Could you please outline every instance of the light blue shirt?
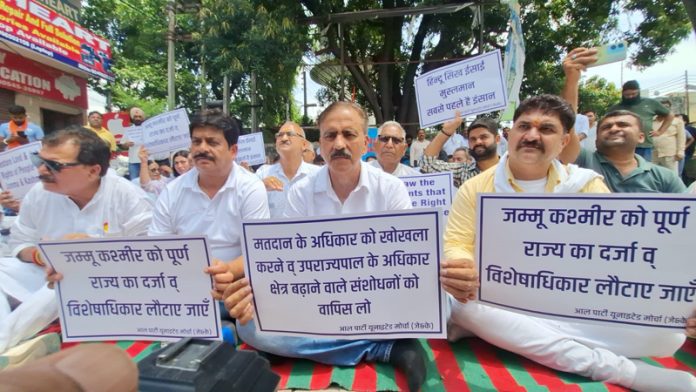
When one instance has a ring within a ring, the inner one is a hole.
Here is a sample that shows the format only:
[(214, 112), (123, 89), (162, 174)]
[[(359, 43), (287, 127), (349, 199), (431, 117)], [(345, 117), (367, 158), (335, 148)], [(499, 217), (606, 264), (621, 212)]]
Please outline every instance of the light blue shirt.
[[(30, 142), (34, 142), (43, 139), (44, 133), (42, 129), (38, 126), (32, 123), (28, 123), (25, 133), (29, 141)], [(11, 135), (9, 128), (9, 123), (4, 123), (0, 125), (0, 135), (4, 138), (9, 138)]]

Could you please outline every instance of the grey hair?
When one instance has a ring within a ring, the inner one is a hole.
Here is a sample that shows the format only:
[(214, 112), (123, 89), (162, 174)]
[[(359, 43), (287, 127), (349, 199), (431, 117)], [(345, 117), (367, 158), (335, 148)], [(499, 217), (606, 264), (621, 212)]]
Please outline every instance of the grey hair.
[(378, 129), (378, 136), (381, 135), (383, 129), (388, 126), (394, 126), (398, 128), (401, 132), (401, 137), (405, 139), (406, 135), (406, 132), (402, 126), (398, 122), (394, 121), (385, 121)]

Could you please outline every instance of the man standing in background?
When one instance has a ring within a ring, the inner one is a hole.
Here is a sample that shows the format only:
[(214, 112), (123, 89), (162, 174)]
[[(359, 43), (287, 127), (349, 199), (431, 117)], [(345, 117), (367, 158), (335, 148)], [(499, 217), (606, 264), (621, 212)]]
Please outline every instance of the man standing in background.
[(10, 122), (0, 125), (0, 143), (11, 149), (19, 146), (25, 144), (43, 139), (44, 133), (40, 127), (32, 123), (27, 120), (26, 110), (23, 106), (13, 105), (8, 108), (10, 115)]

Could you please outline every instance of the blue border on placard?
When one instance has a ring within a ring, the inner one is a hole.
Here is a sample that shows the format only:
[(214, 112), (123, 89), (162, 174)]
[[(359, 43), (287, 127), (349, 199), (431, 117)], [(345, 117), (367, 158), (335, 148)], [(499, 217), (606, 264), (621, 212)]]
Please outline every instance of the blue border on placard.
[[(407, 212), (410, 210), (398, 210), (387, 214), (378, 214), (362, 216), (340, 217), (332, 217), (313, 219), (292, 219), (280, 221), (265, 221), (243, 222), (242, 227), (244, 238), (246, 238), (247, 234), (246, 230), (248, 226), (254, 226), (283, 225), (316, 222), (334, 222), (338, 221), (371, 219), (384, 217), (407, 216), (419, 216), (432, 215), (435, 217), (436, 243), (436, 248), (439, 253), (441, 243), (440, 222), (440, 213), (436, 211)], [(349, 333), (322, 333), (268, 329), (264, 329), (257, 310), (256, 301), (253, 297), (254, 305), (255, 321), (260, 331), (265, 332), (272, 332), (290, 334), (309, 334), (319, 336), (347, 336), (380, 335), (386, 336), (395, 335), (437, 335), (446, 331), (442, 323), (443, 302), (442, 287), (438, 282), (437, 286), (438, 290), (438, 324), (438, 330), (432, 331), (392, 332), (385, 332), (381, 333), (375, 332)], [(252, 284), (252, 273), (251, 262), (248, 256), (249, 254), (247, 241), (244, 241), (245, 252), (245, 262), (250, 275), (248, 276), (250, 287)], [(437, 270), (440, 270), (442, 254), (437, 261)]]
[[(68, 241), (72, 244), (99, 243), (112, 242), (129, 242), (127, 243), (140, 242), (169, 241), (196, 240), (203, 240), (205, 252), (208, 266), (210, 266), (210, 257), (207, 240), (207, 237), (190, 237), (175, 238), (167, 237), (162, 238), (156, 237), (144, 237), (137, 239), (120, 240), (116, 237), (111, 238), (111, 240), (73, 241)], [(182, 338), (182, 335), (165, 335), (143, 334), (106, 334), (69, 335), (68, 319), (64, 316), (64, 306), (59, 306), (61, 317), (65, 328), (64, 333), (67, 339), (89, 338), (130, 337), (175, 338)], [(212, 304), (214, 314), (216, 335), (204, 336), (195, 336), (195, 338), (208, 339), (216, 339), (221, 337), (221, 328), (218, 301), (213, 299)], [(37, 244), (41, 251), (45, 254), (43, 246), (63, 245), (67, 242), (56, 242), (47, 244)], [(56, 284), (56, 289), (59, 299), (59, 304), (63, 303), (60, 284)], [(209, 275), (212, 288), (213, 286), (213, 277)]]
[[(479, 219), (478, 232), (479, 244), (483, 243), (483, 239), (484, 233), (483, 228), (484, 216), (483, 218), (484, 204), (487, 199), (503, 199), (518, 200), (522, 199), (543, 200), (555, 199), (580, 200), (636, 200), (687, 201), (692, 202), (696, 201), (696, 197), (690, 197), (686, 196), (678, 197), (668, 197), (638, 196), (642, 194), (634, 194), (634, 197), (620, 196), (616, 194), (606, 194), (602, 196), (593, 195), (583, 196), (564, 194), (554, 194), (554, 196), (532, 195), (519, 195), (514, 196), (507, 194), (483, 194), (479, 196), (480, 206), (478, 211), (480, 215)], [(601, 318), (583, 317), (547, 312), (543, 312), (535, 310), (507, 305), (484, 299), (482, 296), (482, 289), (479, 285), (477, 301), (484, 303), (496, 305), (505, 308), (520, 310), (525, 312), (568, 319), (587, 320), (594, 321), (609, 322), (622, 325), (630, 325), (643, 326), (674, 330), (674, 329), (683, 330), (685, 326), (666, 326), (625, 321), (603, 319)], [(478, 269), (482, 272), (482, 247), (479, 245), (478, 254)]]

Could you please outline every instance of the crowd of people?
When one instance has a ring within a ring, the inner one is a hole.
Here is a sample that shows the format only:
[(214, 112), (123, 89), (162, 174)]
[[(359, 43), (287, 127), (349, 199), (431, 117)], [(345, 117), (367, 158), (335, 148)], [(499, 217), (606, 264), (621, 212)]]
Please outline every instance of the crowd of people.
[[(448, 337), (452, 340), (473, 335), (554, 369), (572, 373), (642, 391), (696, 391), (696, 378), (688, 372), (655, 367), (637, 359), (646, 356), (670, 356), (682, 346), (686, 335), (696, 335), (696, 318), (687, 319), (686, 332), (631, 330), (620, 327), (549, 320), (490, 307), (475, 301), (479, 281), (474, 252), (476, 233), (476, 195), (481, 192), (520, 193), (686, 192), (687, 188), (678, 174), (678, 162), (688, 157), (687, 145), (693, 148), (684, 135), (685, 124), (660, 103), (640, 96), (635, 81), (623, 85), (623, 100), (598, 119), (593, 112), (578, 115), (578, 87), (581, 71), (596, 59), (594, 50), (577, 48), (564, 58), (565, 86), (560, 96), (547, 94), (526, 98), (515, 111), (511, 128), (500, 130), (497, 122), (484, 116), (470, 123), (462, 135), (458, 131), (463, 121), (458, 112), (429, 142), (421, 129), (409, 147), (405, 128), (392, 120), (380, 125), (374, 145), (375, 160), (368, 163), (362, 159), (368, 147), (368, 116), (357, 103), (339, 101), (330, 105), (318, 116), (319, 154), (327, 164), (314, 166), (317, 154), (300, 125), (286, 121), (274, 135), (278, 161), (252, 171), (236, 163), (239, 123), (218, 111), (202, 111), (190, 120), (191, 151), (177, 152), (166, 162), (158, 162), (143, 148), (125, 139), (120, 148), (129, 150), (131, 173), (139, 173), (128, 182), (109, 169), (110, 157), (119, 147), (101, 124), (101, 113), (89, 113), (89, 127), (70, 127), (47, 135), (34, 159), (41, 181), (20, 202), (6, 192), (1, 196), (4, 208), (17, 210), (19, 215), (12, 228), (10, 247), (18, 260), (2, 259), (0, 267), (0, 353), (38, 332), (58, 316), (58, 305), (51, 286), (63, 276), (46, 266), (37, 247), (39, 240), (113, 236), (207, 235), (214, 260), (205, 272), (213, 276), (213, 295), (236, 320), (240, 339), (271, 357), (303, 358), (331, 365), (353, 366), (362, 361), (385, 362), (405, 372), (409, 390), (419, 391), (426, 377), (425, 353), (415, 339), (344, 340), (261, 334), (254, 327), (253, 293), (243, 270), (241, 220), (323, 216), (409, 209), (413, 203), (400, 177), (451, 170), (457, 191), (444, 235), (444, 258), (441, 262), (441, 285), (448, 294)], [(11, 127), (0, 127), (7, 145), (41, 139), (42, 134), (14, 116)], [(136, 107), (130, 112), (134, 127), (143, 123), (145, 114)], [(48, 269), (48, 286), (45, 281), (44, 270)]]

